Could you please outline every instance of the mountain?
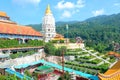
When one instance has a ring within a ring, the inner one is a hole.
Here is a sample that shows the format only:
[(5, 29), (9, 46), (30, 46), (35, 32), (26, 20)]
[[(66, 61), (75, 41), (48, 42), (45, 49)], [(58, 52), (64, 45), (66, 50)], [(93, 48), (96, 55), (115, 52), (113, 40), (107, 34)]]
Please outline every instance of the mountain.
[[(80, 21), (71, 21), (65, 22), (63, 21), (59, 21), (55, 23), (56, 25), (56, 27), (60, 27), (64, 25), (65, 26), (67, 24), (73, 24), (78, 22)], [(25, 26), (30, 26), (34, 28), (35, 30), (40, 31), (42, 30), (42, 24), (41, 23), (39, 24), (30, 24)]]
[(56, 21), (56, 26), (59, 27), (67, 24), (71, 25), (69, 24), (74, 24), (80, 21), (70, 21), (66, 22), (62, 21), (58, 21), (57, 23)]
[[(108, 50), (113, 50), (113, 46), (112, 43), (113, 41), (119, 43), (120, 43), (120, 13), (116, 14), (108, 15), (103, 15), (95, 17), (90, 17), (92, 18), (87, 19), (84, 21), (78, 21), (64, 22), (62, 21), (56, 22), (57, 29), (56, 27), (57, 32), (65, 36), (66, 37), (67, 35), (68, 34), (69, 38), (75, 39), (75, 38), (79, 36), (83, 39), (84, 39), (85, 42), (87, 46), (92, 47), (101, 52)], [(40, 26), (42, 25), (37, 25), (38, 24), (34, 25), (29, 25), (31, 26), (37, 30), (40, 31)], [(66, 29), (65, 25), (68, 24), (69, 26), (68, 33), (67, 32)], [(39, 30), (38, 28), (39, 26)]]
[[(82, 27), (80, 26), (91, 27), (95, 27), (93, 26), (98, 27), (95, 25), (102, 25), (99, 27), (104, 26), (119, 26), (120, 24), (120, 13), (116, 14), (108, 15), (103, 15), (95, 17), (93, 17), (89, 18), (84, 21), (67, 21), (69, 22), (60, 21), (56, 22), (56, 26), (59, 27), (63, 27), (64, 25), (64, 28), (67, 23), (72, 29), (72, 27), (75, 28), (72, 26)], [(30, 24), (26, 26), (30, 26), (34, 28), (35, 30), (40, 31), (41, 31), (41, 26), (43, 25), (39, 24)]]
[(90, 18), (84, 21), (89, 22), (96, 23), (104, 25), (111, 25), (116, 26), (120, 25), (120, 13), (116, 14), (113, 14), (108, 16), (106, 15), (99, 16)]
[(42, 24), (30, 24), (25, 26), (30, 26), (36, 30), (39, 31), (43, 30), (42, 29)]

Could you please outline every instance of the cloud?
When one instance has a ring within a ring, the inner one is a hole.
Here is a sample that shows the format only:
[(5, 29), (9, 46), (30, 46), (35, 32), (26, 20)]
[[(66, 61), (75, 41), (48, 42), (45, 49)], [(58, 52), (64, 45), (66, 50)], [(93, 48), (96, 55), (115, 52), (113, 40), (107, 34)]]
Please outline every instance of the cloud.
[(85, 6), (84, 1), (82, 0), (78, 0), (77, 3), (76, 7), (80, 8)]
[(65, 11), (62, 13), (62, 18), (68, 18), (72, 17), (72, 15), (79, 12), (79, 9), (78, 9), (71, 11), (67, 10), (63, 10)]
[(64, 4), (64, 0), (63, 0), (59, 2), (58, 3), (56, 7), (56, 8), (61, 9), (65, 9), (65, 8), (69, 9), (70, 8), (74, 8), (74, 4), (71, 2), (65, 2)]
[(70, 18), (72, 15), (72, 13), (66, 10), (65, 10), (62, 15), (62, 18)]
[(21, 5), (29, 5), (27, 4), (37, 5), (42, 1), (40, 0), (12, 0), (14, 4), (15, 3)]
[(120, 6), (120, 3), (114, 3), (114, 6)]
[(92, 11), (93, 15), (96, 16), (104, 14), (104, 9), (99, 9), (101, 10)]
[(57, 9), (67, 9), (80, 8), (85, 6), (84, 3), (84, 1), (82, 0), (77, 0), (76, 4), (72, 2), (66, 2), (63, 0), (59, 2), (58, 3), (56, 6)]
[(82, 9), (85, 5), (85, 4), (84, 0), (76, 0), (76, 2), (72, 2), (63, 0), (60, 1), (59, 1), (55, 7), (57, 9), (64, 12), (61, 14), (63, 19), (64, 18), (69, 18), (74, 14), (79, 12), (81, 7)]

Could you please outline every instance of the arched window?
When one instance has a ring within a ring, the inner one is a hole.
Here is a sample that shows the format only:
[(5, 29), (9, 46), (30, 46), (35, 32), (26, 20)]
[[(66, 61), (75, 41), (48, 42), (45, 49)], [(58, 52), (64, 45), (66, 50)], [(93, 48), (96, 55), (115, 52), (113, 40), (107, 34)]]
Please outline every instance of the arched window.
[(47, 30), (50, 31), (50, 29)]
[(50, 34), (47, 35), (50, 37)]

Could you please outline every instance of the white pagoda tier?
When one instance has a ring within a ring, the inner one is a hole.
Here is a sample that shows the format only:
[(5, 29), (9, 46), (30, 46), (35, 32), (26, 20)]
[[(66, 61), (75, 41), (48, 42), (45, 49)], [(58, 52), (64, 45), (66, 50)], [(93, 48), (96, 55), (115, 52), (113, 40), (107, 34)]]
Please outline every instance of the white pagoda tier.
[(44, 37), (44, 41), (47, 42), (48, 42), (56, 36), (56, 29), (55, 24), (55, 20), (52, 13), (50, 9), (50, 6), (48, 5), (45, 12), (45, 16), (43, 17), (42, 28), (42, 32)]

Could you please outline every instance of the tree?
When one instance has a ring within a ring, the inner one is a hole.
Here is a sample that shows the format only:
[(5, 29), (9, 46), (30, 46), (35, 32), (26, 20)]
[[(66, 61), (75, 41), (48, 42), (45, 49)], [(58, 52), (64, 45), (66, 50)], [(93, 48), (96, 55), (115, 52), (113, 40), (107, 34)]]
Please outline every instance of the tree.
[(55, 47), (53, 44), (54, 43), (49, 43), (51, 42), (47, 43), (46, 42), (44, 49), (45, 53), (49, 55), (55, 55), (56, 48)]
[(65, 79), (63, 80), (71, 80), (71, 76), (67, 71), (66, 73), (65, 71), (64, 76), (61, 76), (60, 76), (58, 80), (62, 80), (62, 77)]
[(65, 54), (67, 52), (67, 48), (64, 46), (62, 46), (57, 49), (56, 50), (55, 55), (60, 56), (61, 56), (62, 52)]

